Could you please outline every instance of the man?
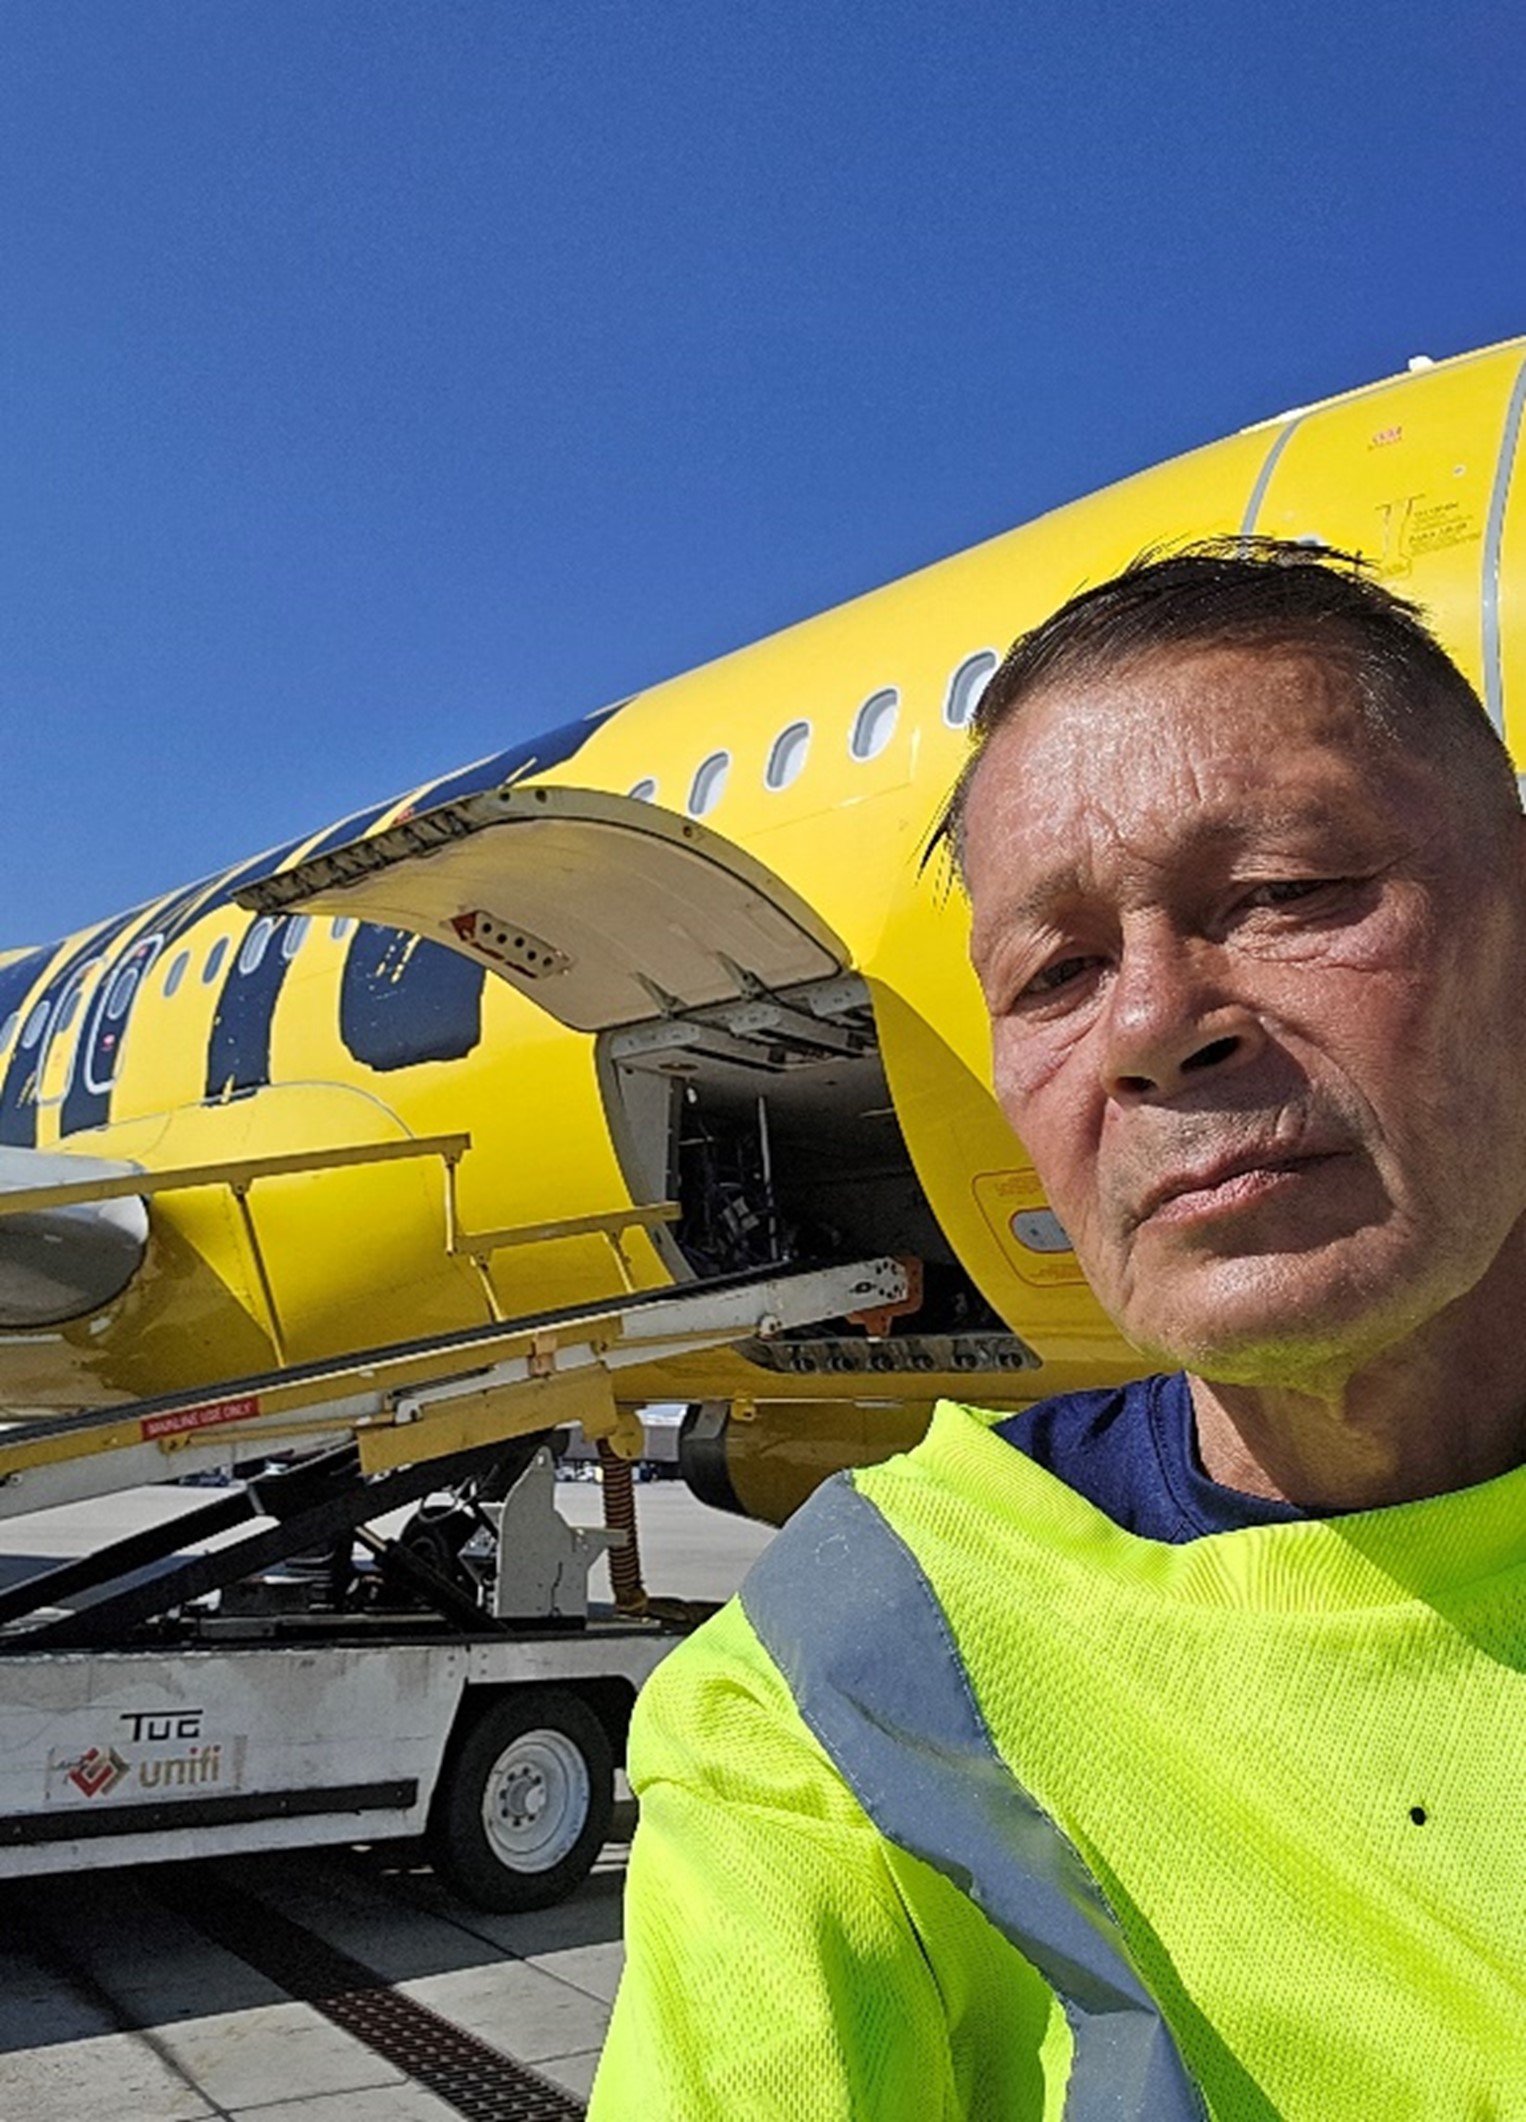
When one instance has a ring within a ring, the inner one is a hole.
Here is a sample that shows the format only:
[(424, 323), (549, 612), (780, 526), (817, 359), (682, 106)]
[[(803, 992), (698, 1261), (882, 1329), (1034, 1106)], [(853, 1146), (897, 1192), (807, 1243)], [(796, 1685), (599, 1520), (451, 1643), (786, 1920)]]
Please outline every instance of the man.
[(630, 1959), (593, 2108), (596, 2117), (1086, 2117), (1413, 2122), (1526, 2115), (1526, 1076), (1526, 834), (1509, 759), (1468, 686), (1407, 607), (1341, 557), (1271, 544), (1202, 547), (1146, 561), (1079, 597), (1016, 646), (981, 703), (974, 753), (947, 819), (973, 905), (973, 954), (992, 1017), (997, 1091), (1105, 1307), (1164, 1376), (1000, 1419), (946, 1406), (915, 1453), (822, 1489), (773, 1545), (732, 1607), (661, 1670), (642, 1709), (632, 1769), (644, 1806), (630, 1877)]

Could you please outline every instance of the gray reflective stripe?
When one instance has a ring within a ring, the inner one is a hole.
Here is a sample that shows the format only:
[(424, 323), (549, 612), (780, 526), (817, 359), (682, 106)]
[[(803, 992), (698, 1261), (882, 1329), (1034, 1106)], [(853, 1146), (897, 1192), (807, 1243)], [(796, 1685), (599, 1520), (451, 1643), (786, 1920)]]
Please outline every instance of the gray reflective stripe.
[(1494, 476), (1487, 519), (1481, 577), (1484, 701), (1495, 728), (1504, 734), (1504, 714), (1499, 595), (1504, 520), (1516, 450), (1526, 398), (1526, 362), (1522, 363), (1516, 375), (1508, 404)]
[(1197, 2122), (1205, 2112), (1158, 2008), (1134, 1968), (1116, 1920), (1078, 1854), (1001, 1760), (981, 1713), (939, 1602), (910, 1549), (877, 1508), (840, 1477), (826, 1484), (754, 1567), (742, 1589), (742, 1604), (752, 1627), (789, 1685), (802, 1717), (873, 1823), (890, 1842), (934, 1867), (971, 1898), (1058, 1995), (1075, 2037), (1065, 2122)]
[(1240, 536), (1249, 537), (1254, 531), (1273, 473), (1284, 450), (1302, 422), (1303, 414), (1294, 417), (1280, 430), (1263, 463), (1250, 493), (1240, 527)]

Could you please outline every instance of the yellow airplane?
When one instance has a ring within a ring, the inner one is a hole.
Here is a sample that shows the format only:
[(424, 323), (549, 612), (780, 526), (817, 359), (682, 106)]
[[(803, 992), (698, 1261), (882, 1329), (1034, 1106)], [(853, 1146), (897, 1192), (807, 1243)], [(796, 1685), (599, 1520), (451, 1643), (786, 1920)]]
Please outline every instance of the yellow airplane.
[(0, 960), (0, 1402), (16, 1419), (134, 1402), (262, 1373), (296, 1377), (320, 1359), (709, 1277), (893, 1253), (910, 1262), (908, 1296), (875, 1312), (625, 1371), (620, 1393), (698, 1405), (689, 1459), (702, 1492), (778, 1520), (831, 1467), (901, 1448), (945, 1391), (999, 1406), (1130, 1375), (1138, 1366), (1102, 1316), (989, 1087), (985, 1017), (966, 959), (966, 909), (950, 878), (918, 862), (962, 758), (969, 713), (1006, 643), (1070, 593), (1162, 539), (1253, 530), (1355, 548), (1425, 608), (1519, 754), (1526, 674), (1511, 598), (1526, 574), (1526, 481), (1512, 482), (1526, 388), (1526, 339), (1410, 372), (1255, 426), (603, 711), (60, 942)]

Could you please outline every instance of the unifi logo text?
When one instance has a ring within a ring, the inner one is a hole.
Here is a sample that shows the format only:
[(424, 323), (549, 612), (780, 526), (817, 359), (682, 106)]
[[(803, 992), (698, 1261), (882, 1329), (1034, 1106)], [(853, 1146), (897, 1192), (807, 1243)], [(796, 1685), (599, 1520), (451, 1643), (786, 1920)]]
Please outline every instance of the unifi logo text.
[(144, 1790), (220, 1783), (222, 1771), (222, 1746), (216, 1742), (201, 1746), (192, 1746), (184, 1754), (158, 1755), (142, 1759), (136, 1765), (136, 1785)]

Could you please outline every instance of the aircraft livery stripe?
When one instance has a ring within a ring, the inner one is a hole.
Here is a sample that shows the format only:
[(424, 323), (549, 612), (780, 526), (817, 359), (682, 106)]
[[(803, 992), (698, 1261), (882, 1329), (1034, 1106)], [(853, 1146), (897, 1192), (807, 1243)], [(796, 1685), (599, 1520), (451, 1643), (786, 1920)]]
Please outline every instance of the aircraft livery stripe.
[(288, 923), (284, 918), (267, 926), (253, 964), (248, 961), (248, 944), (261, 942), (252, 922), (233, 951), (218, 996), (208, 1036), (205, 1097), (213, 1101), (266, 1086), (271, 1080), (271, 1043), (274, 1015), (290, 965), (283, 946)]
[(41, 1076), (54, 1033), (54, 1017), (64, 992), (75, 977), (96, 959), (106, 957), (141, 916), (142, 909), (132, 909), (104, 926), (89, 931), (55, 958), (27, 1014), (34, 1014), (44, 1001), (48, 1006), (47, 1026), (30, 1046), (22, 1044), (26, 1026), (20, 1026), (0, 1087), (0, 1143), (16, 1147), (35, 1147)]
[(360, 837), (393, 808), (398, 799), (392, 798), (384, 802), (376, 803), (350, 814), (322, 832), (312, 844), (302, 848), (302, 859), (306, 860)]
[(1201, 2122), (1204, 2109), (1158, 2007), (1133, 1966), (1115, 1918), (1076, 1851), (1003, 1761), (985, 1723), (937, 1597), (911, 1551), (875, 1505), (839, 1476), (824, 1485), (753, 1568), (740, 1595), (751, 1626), (786, 1680), (805, 1722), (876, 1827), (889, 1841), (935, 1868), (966, 1894), (1055, 1991), (1073, 2033), (1073, 2051), (1064, 2122)]
[(1500, 576), (1505, 515), (1523, 412), (1526, 408), (1526, 359), (1517, 370), (1508, 404), (1490, 498), (1482, 563), (1481, 600), (1484, 702), (1495, 728), (1504, 735), (1504, 711), (1500, 613)]
[(419, 790), (409, 808), (413, 814), (568, 762), (626, 702), (620, 703), (542, 733), (457, 771)]
[(0, 969), (0, 1017), (6, 1017), (13, 1011), (19, 1012), (35, 984), (57, 954), (58, 945), (45, 945), (29, 950)]
[[(73, 947), (54, 946), (61, 954), (49, 971), (44, 992), (55, 1000), (63, 980), (92, 955), (103, 955), (118, 947), (136, 921), (139, 935), (159, 934), (162, 953), (202, 921), (222, 910), (240, 887), (278, 870), (300, 850), (308, 857), (362, 836), (394, 807), (396, 798), (351, 813), (313, 838), (306, 834), (230, 869), (126, 913)], [(215, 1098), (269, 1082), (272, 1022), (288, 967), (274, 935), (256, 976), (242, 970), (239, 949), (247, 929), (232, 939), (235, 946), (216, 1006), (208, 1043), (206, 1095)], [(415, 799), (415, 808), (555, 765), (572, 756), (625, 702), (621, 702), (449, 775)], [(16, 1049), (0, 1083), (0, 1143), (31, 1147), (36, 1141), (36, 1087), (31, 1056)], [(91, 1082), (84, 1066), (75, 1066), (60, 1114), (61, 1136), (104, 1125), (111, 1119), (115, 1069)], [(107, 994), (124, 955), (107, 968), (78, 1037), (80, 1057), (93, 1055)], [(447, 1052), (437, 1053), (439, 1039), (414, 1058), (456, 1058), (476, 1044), (480, 1034), (453, 1024), (446, 1035)], [(142, 983), (113, 1032), (117, 1046), (125, 1042)]]
[(1254, 533), (1270, 482), (1281, 456), (1292, 437), (1303, 423), (1303, 416), (1299, 414), (1282, 427), (1271, 446), (1251, 490), (1241, 522), (1239, 536), (1248, 537)]
[[(137, 943), (154, 935), (161, 939), (160, 956), (208, 916), (227, 906), (233, 891), (250, 876), (280, 863), (302, 843), (294, 841), (272, 853), (253, 858), (241, 866), (130, 911), (90, 941), (95, 954), (115, 953), (103, 973), (77, 1036), (76, 1056), (59, 1116), (60, 1138), (110, 1123), (116, 1075), (116, 1062), (103, 1069), (96, 1044), (110, 990), (118, 970), (128, 962)], [(28, 1124), (11, 1110), (9, 1079), (0, 1093), (0, 1139), (14, 1139), (5, 1130)], [(145, 984), (140, 981), (114, 1030), (118, 1047), (124, 1044)]]
[(344, 962), (339, 995), (339, 1029), (345, 1048), (354, 1060), (382, 1073), (427, 1062), (448, 1062), (465, 1058), (481, 1044), (486, 967), (426, 938), (363, 921), (355, 929)]

